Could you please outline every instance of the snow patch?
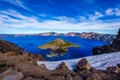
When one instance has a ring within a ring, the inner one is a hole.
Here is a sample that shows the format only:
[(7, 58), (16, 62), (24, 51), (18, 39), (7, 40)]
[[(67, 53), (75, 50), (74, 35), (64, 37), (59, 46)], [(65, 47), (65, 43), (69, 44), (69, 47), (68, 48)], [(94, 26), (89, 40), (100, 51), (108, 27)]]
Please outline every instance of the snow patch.
[(55, 61), (37, 61), (37, 63), (38, 65), (45, 64), (47, 69), (52, 70), (56, 69), (56, 68), (61, 62), (65, 62), (65, 63), (68, 67), (70, 70), (74, 70), (76, 68), (76, 64), (79, 63), (77, 62), (83, 58), (86, 58), (91, 65), (96, 68), (99, 69), (105, 70), (107, 67), (112, 66), (116, 66), (119, 62), (120, 64), (119, 60), (120, 62), (120, 52), (112, 52), (114, 53), (109, 53), (98, 55), (93, 56), (85, 57), (74, 59), (67, 60)]

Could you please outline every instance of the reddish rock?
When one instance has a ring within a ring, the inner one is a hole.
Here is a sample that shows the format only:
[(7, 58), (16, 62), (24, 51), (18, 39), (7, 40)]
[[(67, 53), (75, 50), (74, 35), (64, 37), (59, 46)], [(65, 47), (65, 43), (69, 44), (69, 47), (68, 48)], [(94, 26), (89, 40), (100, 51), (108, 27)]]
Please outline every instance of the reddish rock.
[(86, 80), (103, 80), (100, 75), (96, 73), (92, 73), (89, 77), (88, 76)]
[(73, 80), (84, 80), (78, 75), (74, 77)]
[(27, 77), (23, 80), (35, 80), (31, 77)]
[(14, 52), (9, 52), (5, 54), (9, 57), (10, 56), (15, 56), (17, 54)]
[(23, 77), (23, 73), (13, 70), (10, 69), (4, 72), (0, 75), (2, 79), (3, 80), (19, 80), (23, 79), (24, 75)]
[(7, 41), (1, 40), (0, 41), (0, 52), (4, 53), (11, 52), (11, 51), (17, 53), (17, 54), (21, 54), (25, 51), (23, 49), (19, 47), (15, 44)]
[(73, 80), (72, 76), (69, 74), (68, 74), (65, 80)]
[(71, 72), (71, 70), (69, 70), (69, 69), (63, 61), (61, 64), (60, 63), (56, 69), (58, 70), (62, 70), (67, 72)]
[(44, 79), (38, 78), (34, 78), (29, 76), (30, 77), (27, 77), (23, 80), (46, 80)]
[(46, 66), (44, 65), (46, 64), (41, 64), (40, 67), (42, 70), (47, 70)]
[(44, 57), (40, 54), (37, 54), (37, 60), (41, 61), (45, 61)]
[(107, 68), (107, 72), (112, 73), (118, 73), (118, 68), (116, 66), (112, 66)]
[(40, 54), (29, 54), (29, 57), (31, 57), (31, 59), (36, 59), (40, 61), (45, 61), (44, 57)]
[(88, 63), (87, 59), (84, 58), (80, 60), (77, 64), (77, 69), (80, 70), (90, 70), (92, 68), (90, 64)]
[(51, 76), (48, 76), (44, 79), (47, 80), (65, 80), (64, 76), (57, 75), (55, 76), (49, 75)]

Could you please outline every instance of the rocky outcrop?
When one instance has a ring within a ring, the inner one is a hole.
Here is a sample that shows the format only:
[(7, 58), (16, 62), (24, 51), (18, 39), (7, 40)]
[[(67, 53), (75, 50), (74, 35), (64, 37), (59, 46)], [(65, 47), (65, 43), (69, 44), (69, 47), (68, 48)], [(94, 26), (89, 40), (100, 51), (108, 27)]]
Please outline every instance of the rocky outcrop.
[(25, 60), (30, 59), (34, 60), (38, 60), (43, 61), (45, 60), (41, 54), (32, 54), (28, 52), (25, 52), (24, 49), (19, 47), (15, 44), (4, 40), (0, 40), (0, 51), (1, 53), (0, 54), (4, 54), (8, 57), (13, 56), (14, 58), (17, 54), (18, 55), (25, 57), (24, 61)]
[(77, 69), (80, 70), (88, 70), (92, 68), (91, 66), (85, 58), (84, 58), (78, 62), (77, 65)]
[(111, 44), (109, 44), (105, 45), (100, 47), (101, 46), (98, 46), (92, 49), (93, 55), (101, 54), (105, 53), (116, 52), (120, 51), (120, 28), (116, 37), (116, 40), (115, 38)]
[(11, 51), (17, 54), (22, 54), (24, 51), (25, 50), (21, 48), (16, 45), (16, 44), (8, 42), (9, 41), (0, 40), (0, 52), (4, 53), (11, 52)]
[(0, 74), (0, 80), (22, 80), (24, 77), (23, 73), (19, 72), (15, 70), (14, 70), (9, 69), (5, 71)]
[[(83, 80), (112, 80), (116, 79), (119, 80), (120, 79), (119, 74), (120, 69), (117, 67), (112, 67), (114, 66), (109, 67), (105, 70), (98, 70), (92, 67), (91, 66), (85, 58), (81, 60), (80, 60), (77, 65), (77, 70), (76, 70), (79, 75), (80, 76), (81, 76)], [(83, 65), (85, 66), (81, 66), (80, 63), (82, 64), (85, 63), (85, 62), (87, 63)], [(80, 65), (80, 69), (78, 68)], [(85, 65), (88, 64), (87, 66)]]

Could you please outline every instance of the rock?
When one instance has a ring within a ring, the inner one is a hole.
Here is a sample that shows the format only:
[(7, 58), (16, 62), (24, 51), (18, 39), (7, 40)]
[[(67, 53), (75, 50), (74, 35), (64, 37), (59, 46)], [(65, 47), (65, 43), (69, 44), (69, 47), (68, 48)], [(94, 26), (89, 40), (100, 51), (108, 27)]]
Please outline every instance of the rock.
[(15, 44), (7, 41), (1, 40), (0, 41), (0, 52), (4, 53), (11, 52), (11, 51), (16, 53), (17, 54), (21, 54), (25, 51), (23, 49), (19, 47)]
[(42, 70), (47, 70), (46, 66), (44, 65), (46, 64), (41, 64), (40, 67)]
[(65, 80), (73, 80), (72, 76), (69, 74), (68, 74)]
[(46, 80), (65, 80), (64, 76), (58, 76), (60, 75), (54, 76), (50, 75), (52, 76), (47, 77)]
[(6, 64), (5, 62), (0, 62), (0, 67), (4, 67)]
[(78, 75), (74, 77), (73, 80), (84, 80)]
[(41, 61), (45, 61), (45, 60), (41, 54), (37, 54), (37, 60)]
[(30, 77), (27, 77), (23, 80), (44, 80), (46, 79), (35, 78), (28, 76)]
[(58, 70), (69, 71), (67, 72), (71, 71), (69, 69), (63, 61), (61, 64), (60, 63), (56, 69)]
[(14, 68), (17, 70), (18, 70), (24, 74), (26, 76), (39, 77), (44, 77), (51, 74), (51, 71), (48, 70), (42, 67), (35, 64), (34, 65), (32, 61), (26, 61), (24, 62), (23, 62), (16, 64)]
[(29, 54), (29, 55), (32, 59), (36, 59), (40, 61), (45, 61), (45, 60), (41, 54)]
[(31, 77), (27, 77), (23, 80), (35, 80)]
[(118, 73), (118, 68), (114, 66), (109, 67), (107, 68), (107, 72), (112, 73)]
[(12, 52), (8, 52), (5, 54), (9, 57), (10, 56), (15, 56), (16, 54), (17, 53), (10, 51)]
[(5, 62), (0, 62), (0, 73), (8, 69), (8, 67), (7, 67)]
[(0, 68), (0, 73), (1, 73), (9, 69), (8, 67), (4, 67)]
[(2, 80), (19, 80), (23, 79), (24, 75), (23, 77), (23, 73), (13, 70), (8, 70), (6, 71), (1, 74)]
[(32, 60), (33, 65), (37, 65), (37, 59), (33, 59), (35, 60)]
[(89, 77), (88, 76), (86, 80), (103, 80), (100, 75), (96, 73), (92, 73)]
[(84, 58), (80, 60), (77, 64), (77, 69), (80, 70), (90, 70), (92, 68), (90, 64), (88, 62), (86, 58)]
[(120, 68), (120, 64), (117, 64), (118, 68)]
[(81, 70), (83, 71), (77, 70), (77, 72), (82, 79), (85, 80), (90, 74), (91, 76), (91, 72), (86, 70)]
[(115, 38), (111, 44), (109, 44), (105, 45), (100, 47), (101, 46), (98, 46), (92, 49), (93, 55), (101, 54), (106, 53), (116, 52), (120, 51), (120, 29), (119, 29), (116, 39)]
[(67, 76), (67, 74), (71, 74), (73, 72), (70, 70), (69, 69), (63, 61), (62, 63), (58, 65), (58, 67), (54, 70), (53, 70), (52, 74), (54, 75), (58, 75)]

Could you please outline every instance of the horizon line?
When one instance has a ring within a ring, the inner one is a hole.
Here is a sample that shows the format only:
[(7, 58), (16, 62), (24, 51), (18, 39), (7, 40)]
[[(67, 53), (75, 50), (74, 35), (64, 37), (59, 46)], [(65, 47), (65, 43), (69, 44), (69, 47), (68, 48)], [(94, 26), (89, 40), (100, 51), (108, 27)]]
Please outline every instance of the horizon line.
[(90, 32), (92, 31), (88, 32), (90, 31), (86, 32), (65, 32), (67, 33), (60, 32), (50, 31), (52, 32), (47, 31), (49, 32), (43, 32), (37, 33), (39, 32), (35, 33), (0, 33), (1, 36), (2, 34), (5, 35), (16, 35), (14, 34), (18, 35), (22, 35), (25, 34), (23, 35), (35, 34), (48, 33), (55, 33), (62, 34), (75, 33), (94, 33), (103, 34), (107, 34), (116, 35), (118, 33), (108, 33), (96, 32)]

